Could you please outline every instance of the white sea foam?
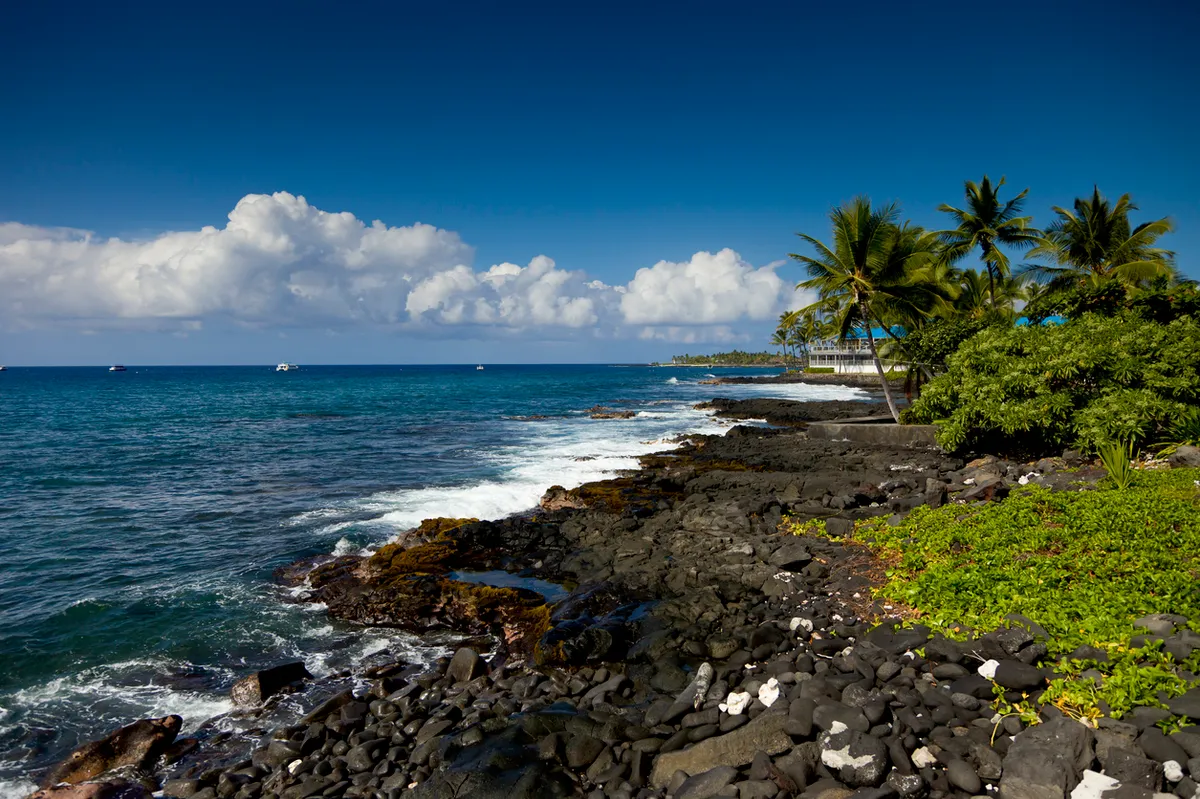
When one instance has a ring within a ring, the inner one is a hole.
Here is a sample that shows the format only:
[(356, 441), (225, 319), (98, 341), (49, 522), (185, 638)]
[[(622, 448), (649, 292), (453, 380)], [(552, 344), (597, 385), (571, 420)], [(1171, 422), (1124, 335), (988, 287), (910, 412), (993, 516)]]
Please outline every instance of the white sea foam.
[[(0, 778), (0, 799), (22, 799), (37, 790), (37, 785), (30, 781), (23, 779), (4, 780)], [(0, 768), (3, 768), (6, 764), (0, 762)]]
[(216, 694), (176, 689), (148, 679), (135, 680), (121, 677), (131, 672), (169, 671), (175, 663), (134, 660), (90, 669), (15, 692), (11, 697), (12, 704), (21, 708), (35, 721), (45, 713), (53, 718), (55, 707), (68, 706), (78, 713), (86, 713), (98, 718), (111, 718), (119, 723), (127, 723), (127, 719), (151, 716), (180, 715), (184, 721), (183, 732), (191, 732), (208, 719), (233, 710), (233, 703), (228, 697)]
[[(336, 513), (358, 515), (357, 521), (339, 521), (319, 529), (320, 537), (341, 534), (332, 552), (337, 555), (365, 552), (420, 524), (424, 519), (442, 517), (496, 519), (535, 508), (546, 489), (555, 484), (570, 488), (592, 481), (607, 479), (618, 471), (638, 468), (638, 456), (679, 446), (668, 439), (687, 433), (721, 433), (733, 423), (708, 411), (695, 411), (691, 405), (704, 397), (700, 386), (671, 377), (668, 382), (696, 391), (698, 395), (687, 400), (656, 401), (654, 410), (635, 410), (635, 417), (622, 423), (576, 417), (543, 421), (535, 426), (519, 423), (512, 428), (513, 445), (473, 452), (473, 457), (494, 467), (496, 477), (464, 485), (440, 485), (383, 492), (341, 504)], [(720, 393), (727, 396), (770, 396), (799, 400), (856, 399), (868, 396), (862, 389), (844, 386), (793, 384), (721, 386)], [(320, 519), (335, 515), (327, 510), (305, 513), (305, 518)], [(759, 420), (746, 420), (738, 423), (766, 423)], [(374, 518), (361, 518), (365, 514), (374, 514)]]
[(335, 546), (332, 554), (339, 556), (354, 554), (360, 552), (362, 548), (348, 539), (344, 537), (339, 540)]
[(665, 381), (668, 384), (674, 385), (679, 383), (680, 382), (677, 377), (672, 377)]

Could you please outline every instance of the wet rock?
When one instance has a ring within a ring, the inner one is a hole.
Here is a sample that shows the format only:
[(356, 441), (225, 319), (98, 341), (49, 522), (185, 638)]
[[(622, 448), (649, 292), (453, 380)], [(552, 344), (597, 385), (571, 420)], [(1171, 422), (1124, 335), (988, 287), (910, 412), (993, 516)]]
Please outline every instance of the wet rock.
[(581, 509), (585, 507), (585, 503), (576, 495), (559, 485), (549, 487), (539, 501), (539, 506), (545, 510), (553, 512), (568, 509)]
[(155, 719), (143, 719), (119, 729), (102, 739), (82, 745), (47, 775), (42, 785), (46, 787), (60, 783), (78, 783), (92, 779), (112, 770), (127, 767), (149, 771), (161, 755), (174, 741), (182, 724), (181, 716), (172, 715)]
[(39, 790), (30, 795), (27, 799), (150, 799), (151, 793), (141, 784), (122, 780), (95, 782), (82, 782), (78, 784), (57, 785)]
[(457, 650), (454, 654), (446, 670), (446, 677), (451, 680), (453, 684), (460, 684), (469, 682), (486, 671), (486, 667), (479, 656), (473, 649), (463, 647)]
[(292, 662), (256, 672), (236, 682), (231, 689), (231, 697), (235, 703), (241, 706), (252, 706), (260, 704), (270, 697), (306, 680), (314, 676), (308, 672), (303, 662)]

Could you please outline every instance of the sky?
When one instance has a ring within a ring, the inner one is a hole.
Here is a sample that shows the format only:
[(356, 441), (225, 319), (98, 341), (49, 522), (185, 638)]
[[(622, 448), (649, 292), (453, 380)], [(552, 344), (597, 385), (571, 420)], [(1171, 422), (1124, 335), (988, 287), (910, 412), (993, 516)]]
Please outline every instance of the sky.
[(1200, 5), (1190, 2), (887, 3), (318, 3), (294, 1), (237, 3), (23, 3), (7, 8), (0, 34), (0, 363), (11, 365), (107, 364), (644, 362), (686, 352), (766, 348), (779, 312), (809, 300), (793, 288), (805, 275), (788, 254), (802, 248), (797, 231), (828, 239), (828, 210), (855, 195), (900, 202), (906, 217), (932, 228), (948, 226), (939, 203), (961, 204), (964, 180), (1006, 176), (1012, 192), (1029, 187), (1027, 210), (1039, 225), (1096, 185), (1111, 198), (1129, 192), (1139, 207), (1134, 222), (1171, 215), (1178, 230), (1164, 240), (1186, 275), (1200, 279), (1200, 156), (1194, 143), (1200, 124), (1200, 64), (1191, 41), (1200, 26)]

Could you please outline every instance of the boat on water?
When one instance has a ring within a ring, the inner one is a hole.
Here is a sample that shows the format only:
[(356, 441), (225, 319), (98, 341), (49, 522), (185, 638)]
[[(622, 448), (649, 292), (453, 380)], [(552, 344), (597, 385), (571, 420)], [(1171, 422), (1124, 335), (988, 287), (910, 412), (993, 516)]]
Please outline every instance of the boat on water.
[(7, 367), (3, 365), (0, 365), (0, 372), (7, 371)]
[(484, 370), (484, 366), (482, 365), (477, 365), (476, 369), (477, 371), (481, 371)]
[(284, 362), (277, 365), (276, 370), (277, 372), (281, 372), (294, 371), (300, 368), (295, 364), (288, 363)]
[(116, 364), (118, 365), (113, 365), (109, 367), (108, 372), (123, 372), (127, 371), (126, 367), (123, 365)]

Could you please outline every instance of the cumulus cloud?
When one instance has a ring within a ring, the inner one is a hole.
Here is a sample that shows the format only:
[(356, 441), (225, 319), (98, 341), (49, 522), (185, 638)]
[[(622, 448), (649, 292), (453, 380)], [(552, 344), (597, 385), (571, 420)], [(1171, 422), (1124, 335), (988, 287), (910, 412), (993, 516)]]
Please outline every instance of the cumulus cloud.
[(455, 233), (420, 223), (405, 227), (389, 227), (378, 221), (368, 226), (349, 213), (329, 213), (313, 207), (302, 197), (278, 193), (245, 196), (228, 216), (226, 227), (167, 233), (146, 241), (99, 238), (85, 231), (6, 224), (0, 231), (0, 307), (15, 317), (89, 320), (120, 319), (196, 319), (216, 315), (253, 323), (304, 324), (354, 320), (400, 322), (411, 282), (471, 259), (473, 252)]
[(414, 286), (407, 299), (406, 308), (414, 319), (426, 319), (451, 324), (465, 323), (496, 324), (512, 327), (543, 326), (585, 327), (594, 325), (600, 320), (597, 311), (607, 287), (594, 281), (586, 282), (583, 273), (559, 270), (551, 258), (538, 255), (526, 268), (507, 262), (493, 266), (485, 272), (477, 273), (464, 266), (432, 275)]
[(698, 252), (684, 263), (661, 261), (651, 267), (639, 269), (621, 300), (621, 308), (626, 322), (633, 324), (702, 324), (727, 323), (743, 318), (758, 320), (767, 319), (778, 313), (781, 297), (789, 289), (775, 272), (778, 263), (755, 269), (732, 250), (727, 248), (716, 253)]
[(315, 208), (302, 197), (284, 192), (244, 197), (229, 214), (225, 226), (165, 233), (146, 240), (103, 238), (83, 230), (0, 223), (0, 325), (31, 327), (72, 322), (85, 329), (166, 327), (178, 331), (196, 330), (207, 319), (219, 318), (252, 325), (287, 327), (334, 327), (357, 324), (395, 326), (413, 330), (434, 330), (457, 324), (520, 329), (541, 327), (592, 328), (619, 336), (628, 324), (630, 335), (675, 341), (733, 341), (738, 335), (727, 326), (741, 320), (767, 320), (794, 301), (790, 288), (775, 272), (778, 263), (755, 268), (731, 249), (697, 253), (682, 263), (664, 261), (638, 270), (628, 285), (612, 285), (560, 266), (542, 254), (524, 266), (505, 262), (478, 272), (473, 266), (474, 251), (457, 233), (420, 223), (392, 228), (379, 220), (368, 224), (348, 212), (332, 213)]

